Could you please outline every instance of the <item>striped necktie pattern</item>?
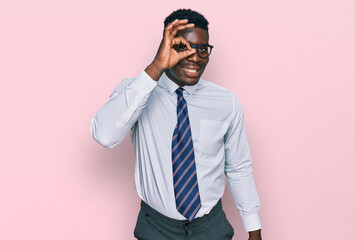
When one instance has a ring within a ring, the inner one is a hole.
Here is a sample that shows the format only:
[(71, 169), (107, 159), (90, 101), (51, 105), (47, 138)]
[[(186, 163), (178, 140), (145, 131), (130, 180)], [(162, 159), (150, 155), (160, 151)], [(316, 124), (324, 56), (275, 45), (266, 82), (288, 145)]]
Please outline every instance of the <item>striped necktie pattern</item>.
[(198, 211), (201, 207), (201, 203), (197, 179), (193, 144), (188, 113), (187, 104), (183, 96), (183, 88), (179, 88), (176, 90), (177, 96), (177, 124), (174, 130), (172, 141), (172, 158), (173, 172), (174, 188), (177, 210), (191, 222), (195, 217)]

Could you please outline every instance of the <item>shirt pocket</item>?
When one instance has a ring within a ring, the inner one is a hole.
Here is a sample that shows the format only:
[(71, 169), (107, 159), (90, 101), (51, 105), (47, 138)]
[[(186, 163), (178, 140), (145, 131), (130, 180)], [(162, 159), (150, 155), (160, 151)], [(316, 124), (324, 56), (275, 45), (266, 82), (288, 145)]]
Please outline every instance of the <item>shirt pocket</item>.
[(227, 127), (227, 123), (223, 121), (209, 120), (202, 119), (201, 121), (200, 119), (200, 126), (199, 139), (198, 150), (205, 153), (212, 154), (216, 154), (224, 144), (224, 137)]

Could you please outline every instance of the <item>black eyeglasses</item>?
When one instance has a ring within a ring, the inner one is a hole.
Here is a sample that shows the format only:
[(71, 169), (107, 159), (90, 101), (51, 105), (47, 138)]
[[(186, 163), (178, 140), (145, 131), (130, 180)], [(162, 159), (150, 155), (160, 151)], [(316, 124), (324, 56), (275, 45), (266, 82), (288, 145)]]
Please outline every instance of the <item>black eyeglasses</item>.
[[(212, 51), (213, 47), (212, 45), (206, 44), (190, 44), (191, 48), (196, 48), (197, 53), (199, 57), (203, 59), (204, 58), (208, 58)], [(183, 44), (180, 43), (180, 44), (175, 45), (175, 50), (178, 52), (182, 52), (188, 50), (187, 46)]]

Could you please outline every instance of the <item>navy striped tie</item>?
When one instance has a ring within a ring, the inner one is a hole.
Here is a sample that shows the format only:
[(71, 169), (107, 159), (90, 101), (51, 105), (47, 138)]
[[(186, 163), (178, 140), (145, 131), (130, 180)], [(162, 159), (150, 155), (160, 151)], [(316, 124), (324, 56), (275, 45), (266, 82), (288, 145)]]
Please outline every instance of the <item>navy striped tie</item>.
[(174, 130), (172, 142), (172, 158), (173, 172), (174, 188), (177, 210), (190, 221), (192, 221), (201, 207), (201, 203), (197, 179), (193, 144), (188, 113), (187, 104), (183, 96), (183, 88), (178, 88), (176, 92), (178, 96), (177, 101), (177, 124)]

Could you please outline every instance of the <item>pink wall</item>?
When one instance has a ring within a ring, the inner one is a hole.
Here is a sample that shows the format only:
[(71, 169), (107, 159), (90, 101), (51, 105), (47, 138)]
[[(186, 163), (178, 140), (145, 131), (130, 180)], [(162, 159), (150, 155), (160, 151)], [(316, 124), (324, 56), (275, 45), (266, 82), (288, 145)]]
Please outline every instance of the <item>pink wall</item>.
[[(264, 239), (282, 240), (349, 239), (348, 232), (354, 225), (355, 201), (354, 178), (355, 96), (355, 4), (353, 0), (235, 1), (198, 1), (185, 5), (162, 1), (89, 1), (79, 0), (49, 1), (41, 0), (27, 1), (3, 1), (0, 5), (0, 76), (1, 82), (0, 159), (0, 239), (23, 240), (104, 240), (133, 239), (133, 230), (139, 207), (139, 200), (134, 190), (133, 174), (134, 156), (132, 147), (128, 138), (119, 146), (112, 150), (101, 148), (91, 137), (89, 127), (91, 118), (105, 102), (113, 89), (123, 77), (137, 76), (153, 58), (162, 34), (162, 22), (169, 13), (179, 7), (189, 7), (201, 11), (210, 21), (210, 41), (215, 48), (204, 77), (230, 89), (238, 95), (244, 105), (246, 122), (254, 163), (254, 173), (262, 205), (261, 212)], [(228, 189), (224, 197), (224, 207), (236, 231), (236, 239), (247, 239)]]

